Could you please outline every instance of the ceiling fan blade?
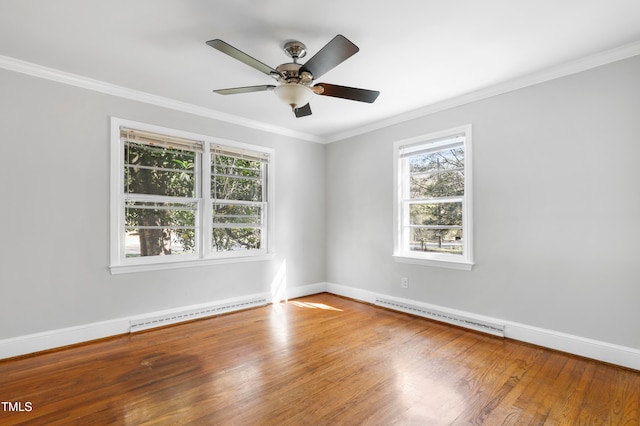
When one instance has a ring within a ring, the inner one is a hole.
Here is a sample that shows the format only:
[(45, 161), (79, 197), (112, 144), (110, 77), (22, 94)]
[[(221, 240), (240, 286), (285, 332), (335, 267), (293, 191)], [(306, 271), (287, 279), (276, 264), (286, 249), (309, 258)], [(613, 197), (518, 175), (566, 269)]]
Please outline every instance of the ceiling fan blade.
[(219, 94), (226, 95), (245, 93), (253, 92), (266, 91), (272, 90), (277, 86), (271, 85), (260, 85), (256, 86), (252, 86), (232, 88), (225, 89), (213, 90), (214, 92)]
[(255, 69), (268, 75), (274, 75), (272, 74), (281, 75), (278, 71), (243, 52), (223, 41), (219, 39), (215, 39), (206, 42), (207, 45), (224, 53), (245, 64), (250, 66)]
[(323, 83), (318, 83), (313, 87), (322, 87), (322, 92), (318, 93), (319, 95), (335, 97), (357, 101), (370, 103), (374, 102), (380, 93), (379, 91), (356, 88)]
[(305, 106), (298, 108), (294, 109), (295, 116), (298, 118), (311, 115), (312, 114), (311, 110), (310, 105), (308, 102)]
[(301, 67), (300, 72), (307, 71), (313, 75), (314, 79), (319, 77), (335, 67), (359, 51), (358, 47), (342, 35), (337, 35)]

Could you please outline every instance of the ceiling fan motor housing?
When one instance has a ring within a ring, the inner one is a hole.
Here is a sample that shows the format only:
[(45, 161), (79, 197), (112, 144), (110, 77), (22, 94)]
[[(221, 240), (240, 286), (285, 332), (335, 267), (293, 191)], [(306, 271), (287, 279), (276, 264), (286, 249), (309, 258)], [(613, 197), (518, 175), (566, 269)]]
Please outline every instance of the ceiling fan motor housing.
[(313, 78), (310, 72), (306, 71), (300, 72), (301, 64), (293, 63), (284, 63), (275, 68), (281, 75), (277, 77), (279, 81), (289, 83), (296, 83), (303, 84), (308, 86), (312, 82)]

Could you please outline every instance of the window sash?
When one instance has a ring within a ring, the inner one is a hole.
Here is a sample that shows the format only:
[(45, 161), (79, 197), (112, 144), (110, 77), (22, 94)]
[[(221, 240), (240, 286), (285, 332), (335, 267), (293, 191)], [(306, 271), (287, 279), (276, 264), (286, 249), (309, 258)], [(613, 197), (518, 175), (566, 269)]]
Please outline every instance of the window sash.
[[(225, 250), (221, 250), (216, 247), (215, 241), (212, 241), (211, 248), (217, 252), (232, 252), (241, 250), (241, 246), (247, 251), (264, 251), (268, 242), (267, 229), (267, 214), (268, 206), (266, 202), (251, 202), (239, 200), (212, 200), (212, 231), (225, 229), (232, 230), (252, 229), (255, 230), (258, 236), (258, 247), (250, 247), (250, 241), (239, 242)], [(224, 206), (241, 206), (258, 209), (258, 214), (230, 214), (222, 215), (216, 214), (217, 207)], [(223, 219), (253, 219), (253, 221), (227, 221)]]
[[(125, 259), (154, 259), (178, 256), (199, 256), (201, 252), (201, 202), (200, 198), (203, 142), (133, 129), (120, 127), (120, 139), (123, 152), (122, 170), (125, 181), (122, 210), (125, 218), (121, 229), (123, 246), (121, 252)], [(137, 188), (129, 184), (129, 179), (136, 179), (133, 171), (148, 170), (147, 180), (162, 175), (161, 183), (156, 182)], [(167, 157), (152, 157), (148, 162), (132, 163), (131, 155), (132, 151), (141, 155), (148, 154), (153, 156), (166, 154)], [(171, 167), (171, 161), (193, 161), (193, 169)], [(179, 182), (171, 195), (166, 194), (171, 181), (184, 175), (191, 177)], [(143, 248), (143, 234), (153, 249)], [(138, 244), (130, 239), (133, 232), (138, 232)], [(184, 217), (179, 217), (180, 212), (194, 212)], [(191, 195), (175, 195), (184, 192)], [(135, 192), (143, 188), (146, 192)]]

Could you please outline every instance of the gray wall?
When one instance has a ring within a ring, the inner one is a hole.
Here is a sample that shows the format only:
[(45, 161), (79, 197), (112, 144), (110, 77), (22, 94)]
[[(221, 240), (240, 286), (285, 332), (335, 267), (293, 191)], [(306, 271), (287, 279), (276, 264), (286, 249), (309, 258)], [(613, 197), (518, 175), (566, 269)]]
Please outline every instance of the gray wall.
[[(327, 177), (327, 282), (414, 300), (634, 348), (640, 348), (640, 266), (638, 245), (640, 232), (640, 56), (462, 106), (328, 145), (326, 157)], [(474, 245), (476, 266), (470, 272), (396, 263), (392, 258), (393, 243), (392, 144), (397, 140), (467, 124), (473, 124)], [(401, 289), (400, 277), (410, 278), (409, 289)]]
[[(640, 265), (637, 258), (640, 238), (640, 119), (640, 56), (585, 72), (459, 107), (324, 146), (250, 129), (6, 71), (0, 70), (1, 186), (1, 234), (0, 339), (91, 323), (215, 300), (266, 292), (283, 260), (287, 260), (287, 281), (290, 288), (324, 281), (409, 299), (640, 349)], [(118, 117), (275, 148), (277, 159), (276, 182), (276, 260), (119, 275), (109, 274), (109, 116)], [(392, 258), (392, 145), (394, 141), (470, 123), (473, 127), (475, 268), (470, 272), (396, 263)], [(400, 288), (401, 276), (410, 277), (410, 288)]]
[[(2, 136), (0, 178), (2, 191), (0, 260), (1, 264), (0, 339), (91, 323), (228, 298), (267, 292), (282, 262), (286, 258), (288, 287), (293, 287), (323, 282), (325, 277), (324, 184), (324, 146), (258, 131), (7, 71), (0, 70), (0, 127)], [(110, 116), (114, 116), (202, 134), (271, 147), (276, 150), (276, 260), (230, 264), (184, 269), (111, 275), (107, 267), (109, 262)]]

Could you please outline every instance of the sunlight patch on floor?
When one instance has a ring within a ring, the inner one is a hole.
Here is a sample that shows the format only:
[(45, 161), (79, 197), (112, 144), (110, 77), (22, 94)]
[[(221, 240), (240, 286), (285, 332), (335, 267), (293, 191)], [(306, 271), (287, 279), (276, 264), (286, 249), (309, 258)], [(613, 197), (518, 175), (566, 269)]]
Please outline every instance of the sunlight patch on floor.
[(296, 301), (290, 301), (287, 303), (300, 307), (308, 308), (313, 309), (321, 309), (326, 310), (341, 311), (343, 310), (321, 303), (304, 302)]

